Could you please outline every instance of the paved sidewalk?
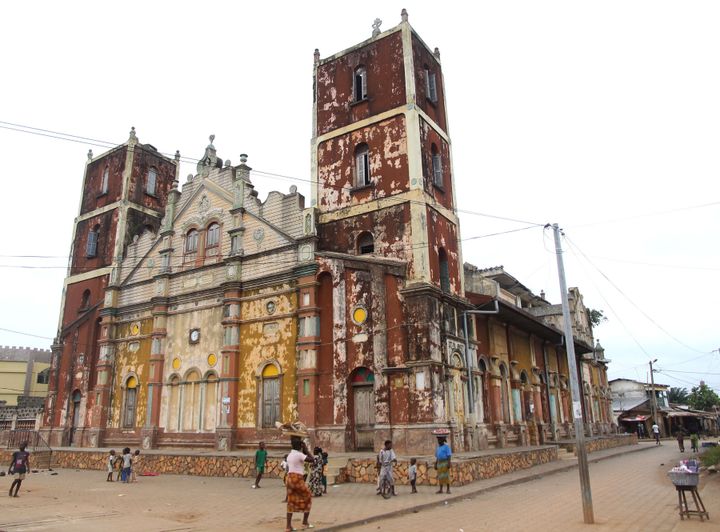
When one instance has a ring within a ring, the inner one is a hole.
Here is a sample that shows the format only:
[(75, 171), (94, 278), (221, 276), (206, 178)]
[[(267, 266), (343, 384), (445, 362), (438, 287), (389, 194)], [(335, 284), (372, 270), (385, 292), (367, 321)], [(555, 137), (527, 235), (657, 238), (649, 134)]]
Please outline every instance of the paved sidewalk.
[(590, 464), (590, 478), (595, 520), (595, 525), (584, 525), (579, 480), (577, 469), (543, 477), (534, 481), (500, 488), (434, 508), (379, 521), (351, 529), (360, 532), (373, 532), (426, 530), (464, 532), (487, 531), (497, 532), (538, 531), (582, 531), (595, 530), (645, 532), (682, 532), (699, 531), (708, 532), (720, 529), (720, 475), (702, 476), (699, 491), (711, 520), (702, 522), (696, 517), (682, 521), (678, 514), (676, 491), (667, 477), (667, 471), (689, 453), (681, 454), (675, 445), (645, 446), (648, 452), (621, 455), (609, 460)]
[[(137, 484), (106, 483), (103, 471), (59, 470), (56, 477), (47, 472), (28, 476), (18, 499), (1, 498), (3, 511), (0, 515), (0, 529), (9, 531), (54, 530), (95, 531), (99, 529), (115, 531), (127, 531), (272, 530), (284, 530), (284, 489), (280, 481), (272, 479), (263, 480), (261, 489), (251, 489), (252, 479), (243, 479), (165, 475), (157, 477), (141, 477)], [(344, 484), (329, 488), (329, 495), (313, 500), (311, 519), (318, 529), (337, 529), (389, 517), (404, 512), (409, 513), (402, 520), (414, 515), (421, 516), (446, 502), (454, 505), (479, 493), (497, 492), (501, 488), (540, 479), (547, 479), (549, 474), (568, 471), (578, 484), (575, 459), (559, 461), (453, 489), (453, 496), (437, 495), (434, 487), (420, 487), (417, 495), (410, 495), (409, 487), (399, 486), (399, 497), (385, 500), (375, 495), (374, 485), (365, 484)], [(652, 455), (667, 447), (641, 444), (593, 453), (590, 457), (591, 462), (611, 463), (613, 457)], [(564, 504), (563, 497), (552, 496), (553, 505)], [(6, 478), (2, 484), (8, 486), (10, 481)], [(294, 521), (299, 525), (300, 515)]]

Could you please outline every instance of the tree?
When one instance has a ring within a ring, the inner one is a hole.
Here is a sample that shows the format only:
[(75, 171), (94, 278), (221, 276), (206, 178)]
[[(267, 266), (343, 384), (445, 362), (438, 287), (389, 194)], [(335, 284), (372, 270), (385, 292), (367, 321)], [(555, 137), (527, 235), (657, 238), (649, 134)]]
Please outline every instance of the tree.
[(698, 410), (710, 410), (715, 406), (720, 406), (720, 398), (713, 389), (709, 387), (702, 381), (699, 386), (692, 388), (688, 398), (688, 403), (691, 408)]
[(685, 388), (671, 387), (668, 392), (668, 401), (671, 403), (683, 404), (687, 404), (689, 396), (688, 390)]
[(594, 328), (604, 322), (608, 319), (604, 314), (602, 310), (593, 309), (588, 307), (588, 318), (590, 322), (591, 327)]

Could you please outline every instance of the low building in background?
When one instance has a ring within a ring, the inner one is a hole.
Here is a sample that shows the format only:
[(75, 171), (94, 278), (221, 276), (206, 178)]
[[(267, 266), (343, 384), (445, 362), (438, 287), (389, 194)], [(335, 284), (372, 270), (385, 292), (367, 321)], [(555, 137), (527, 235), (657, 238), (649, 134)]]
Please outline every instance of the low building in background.
[(19, 397), (36, 397), (44, 399), (47, 394), (51, 353), (49, 349), (43, 349), (9, 346), (1, 346), (0, 351), (0, 406), (17, 406)]

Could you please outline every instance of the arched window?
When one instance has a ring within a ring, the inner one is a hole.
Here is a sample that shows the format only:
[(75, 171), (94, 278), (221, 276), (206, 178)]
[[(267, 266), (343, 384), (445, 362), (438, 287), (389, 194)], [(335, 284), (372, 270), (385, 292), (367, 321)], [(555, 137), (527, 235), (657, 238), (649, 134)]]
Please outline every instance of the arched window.
[(435, 186), (443, 187), (443, 182), (442, 159), (437, 147), (433, 142), (431, 147), (432, 165), (433, 182)]
[(439, 265), (440, 283), (441, 290), (444, 292), (450, 292), (450, 281), (449, 272), (448, 259), (446, 251), (441, 247), (438, 252)]
[(90, 300), (91, 294), (90, 290), (86, 289), (83, 293), (80, 305), (80, 310), (88, 309)]
[(125, 382), (125, 394), (122, 418), (122, 424), (123, 428), (135, 428), (136, 413), (138, 380), (135, 376), (129, 376)]
[(213, 256), (218, 254), (219, 246), (220, 231), (220, 227), (218, 223), (213, 223), (208, 226), (206, 233), (205, 248), (205, 256)]
[(369, 150), (368, 145), (363, 143), (358, 145), (355, 149), (355, 174), (356, 179), (355, 186), (359, 187), (368, 186), (371, 182), (370, 178), (369, 155)]
[(88, 234), (86, 245), (86, 255), (89, 259), (97, 256), (98, 244), (99, 240), (100, 224), (94, 226), (92, 230)]
[(501, 409), (502, 421), (509, 424), (511, 420), (510, 415), (509, 403), (508, 384), (507, 380), (508, 376), (507, 367), (503, 364), (500, 365), (501, 385)]
[(178, 375), (174, 375), (169, 379), (170, 395), (168, 403), (168, 415), (167, 419), (166, 430), (171, 431), (176, 431), (180, 430), (180, 422), (179, 411), (180, 403), (179, 399), (180, 393), (180, 379)]
[(150, 167), (147, 173), (146, 186), (146, 193), (151, 195), (155, 195), (156, 191), (157, 177), (157, 171), (154, 167)]
[(197, 254), (198, 240), (198, 232), (196, 229), (192, 229), (187, 232), (185, 240), (185, 247), (184, 262), (191, 262), (195, 260)]
[(211, 371), (206, 377), (203, 414), (203, 430), (208, 431), (212, 431), (216, 429), (217, 404), (218, 375)]
[(487, 365), (484, 359), (480, 358), (478, 361), (478, 369), (480, 373), (477, 380), (476, 392), (478, 395), (478, 421), (483, 422), (489, 421), (486, 417), (485, 409), (488, 404), (487, 389), (488, 382), (487, 369)]
[(361, 66), (356, 68), (354, 72), (353, 93), (354, 97), (354, 101), (357, 102), (367, 99), (367, 72), (365, 66)]
[(262, 416), (262, 428), (271, 428), (275, 426), (275, 422), (280, 420), (280, 385), (279, 370), (274, 364), (270, 363), (264, 367), (261, 374), (262, 394), (262, 402), (261, 406)]
[(357, 243), (357, 250), (358, 254), (369, 254), (374, 252), (374, 246), (373, 235), (369, 232), (363, 232), (358, 236)]
[(182, 388), (181, 396), (182, 398), (181, 404), (182, 414), (182, 430), (185, 432), (199, 430), (200, 406), (200, 375), (198, 371), (193, 369), (188, 372), (185, 377), (185, 382)]
[(49, 382), (50, 368), (46, 368), (38, 373), (37, 375), (36, 382), (38, 384), (48, 384)]
[(109, 176), (109, 168), (105, 167), (102, 178), (101, 187), (101, 194), (105, 194), (108, 192)]

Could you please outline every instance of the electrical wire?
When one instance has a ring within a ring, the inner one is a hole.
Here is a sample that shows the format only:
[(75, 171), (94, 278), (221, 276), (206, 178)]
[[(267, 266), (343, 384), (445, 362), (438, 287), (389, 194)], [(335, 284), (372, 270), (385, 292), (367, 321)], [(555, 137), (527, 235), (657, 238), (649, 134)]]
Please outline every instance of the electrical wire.
[(666, 330), (644, 311), (631, 299), (604, 273), (596, 266), (578, 246), (567, 237), (565, 237), (566, 241), (580, 253), (591, 266), (637, 310), (649, 321), (670, 338), (685, 348), (698, 353), (706, 354), (708, 352), (699, 350), (683, 342)]

